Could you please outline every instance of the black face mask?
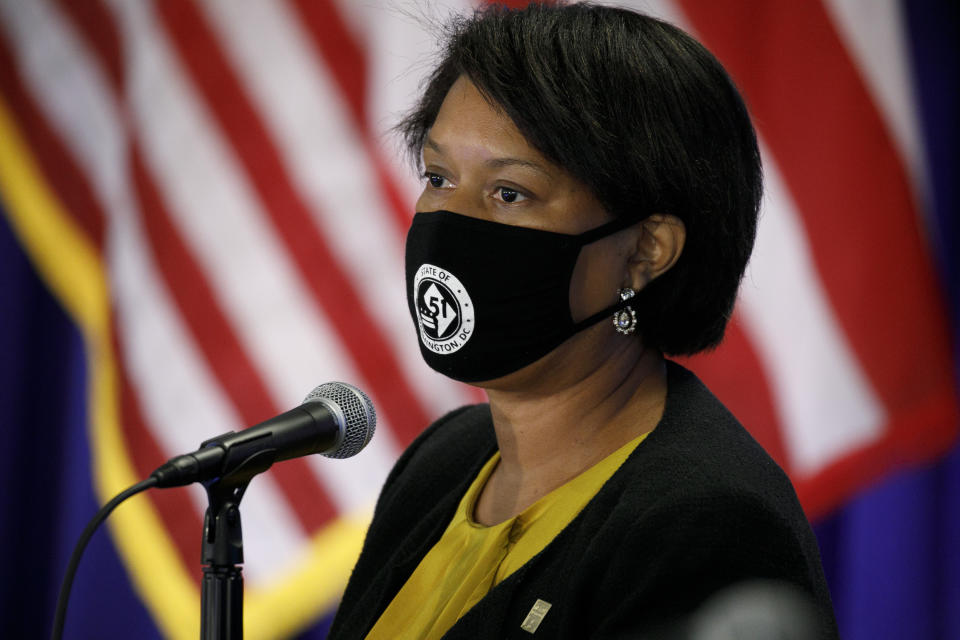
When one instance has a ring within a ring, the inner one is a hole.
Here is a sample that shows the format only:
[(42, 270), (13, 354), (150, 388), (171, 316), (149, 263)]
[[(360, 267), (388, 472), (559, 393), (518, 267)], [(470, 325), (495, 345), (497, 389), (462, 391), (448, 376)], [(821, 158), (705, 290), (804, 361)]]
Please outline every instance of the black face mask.
[(620, 218), (576, 236), (491, 222), (446, 211), (416, 213), (406, 240), (406, 280), (409, 309), (419, 335), (422, 355), (429, 366), (455, 380), (470, 382), (490, 380), (512, 373), (546, 355), (568, 338), (628, 304), (625, 299), (577, 323), (571, 316), (569, 297), (572, 274), (582, 247), (634, 224), (638, 220)]

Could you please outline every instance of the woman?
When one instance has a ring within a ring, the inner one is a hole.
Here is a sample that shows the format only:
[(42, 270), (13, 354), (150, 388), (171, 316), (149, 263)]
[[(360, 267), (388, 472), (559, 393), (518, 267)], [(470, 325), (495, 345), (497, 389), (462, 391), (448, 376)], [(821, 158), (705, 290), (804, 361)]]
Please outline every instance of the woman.
[(453, 411), (426, 430), (401, 457), (384, 486), (361, 554), (332, 630), (331, 638), (375, 638), (642, 637), (682, 627), (709, 595), (746, 580), (771, 579), (795, 586), (811, 604), (819, 638), (837, 634), (814, 539), (787, 477), (695, 376), (662, 355), (695, 353), (719, 344), (752, 246), (762, 186), (757, 142), (744, 105), (719, 63), (701, 45), (670, 25), (626, 10), (576, 5), (484, 10), (455, 24), (419, 104), (401, 125), (411, 151), (422, 163), (425, 184), (407, 240), (407, 285), (412, 315), (427, 364), (446, 375), (485, 388), (490, 403)]

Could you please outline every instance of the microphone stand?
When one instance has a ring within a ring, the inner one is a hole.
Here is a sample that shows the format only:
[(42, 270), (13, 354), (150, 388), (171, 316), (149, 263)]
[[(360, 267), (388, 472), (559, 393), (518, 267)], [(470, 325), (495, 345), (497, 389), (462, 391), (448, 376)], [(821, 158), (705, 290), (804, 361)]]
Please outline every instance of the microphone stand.
[(243, 640), (243, 580), (240, 565), (243, 561), (243, 545), (239, 503), (249, 481), (236, 486), (222, 486), (221, 481), (216, 481), (206, 485), (209, 504), (205, 514), (202, 550), (201, 640)]
[[(247, 442), (227, 449), (224, 468), (231, 470), (218, 478), (205, 483), (209, 504), (205, 514), (202, 545), (201, 640), (243, 640), (243, 581), (240, 564), (244, 561), (241, 522), (239, 504), (251, 479), (271, 466), (276, 454), (272, 449), (258, 451)], [(216, 445), (217, 439), (204, 442), (203, 446)]]

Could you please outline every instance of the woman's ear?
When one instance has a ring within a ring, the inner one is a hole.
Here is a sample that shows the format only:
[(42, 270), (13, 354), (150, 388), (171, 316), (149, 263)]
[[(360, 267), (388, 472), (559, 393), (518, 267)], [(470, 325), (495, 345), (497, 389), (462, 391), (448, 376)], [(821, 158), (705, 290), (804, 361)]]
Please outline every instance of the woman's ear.
[(685, 225), (678, 217), (668, 214), (653, 214), (641, 222), (641, 232), (637, 238), (634, 252), (628, 263), (629, 279), (629, 286), (637, 291), (641, 290), (651, 281), (669, 270), (677, 262), (684, 248), (686, 233)]

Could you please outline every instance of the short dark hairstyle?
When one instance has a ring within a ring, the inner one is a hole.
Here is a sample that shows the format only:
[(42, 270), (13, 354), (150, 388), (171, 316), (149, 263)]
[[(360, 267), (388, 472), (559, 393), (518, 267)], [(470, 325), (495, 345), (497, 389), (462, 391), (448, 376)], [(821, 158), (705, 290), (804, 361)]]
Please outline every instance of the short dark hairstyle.
[(589, 187), (612, 215), (643, 218), (657, 212), (675, 215), (686, 225), (686, 246), (674, 267), (645, 287), (635, 298), (639, 332), (645, 344), (672, 355), (692, 354), (720, 344), (754, 241), (762, 184), (760, 159), (755, 133), (741, 96), (717, 59), (689, 35), (668, 23), (628, 10), (582, 3), (569, 5), (533, 4), (517, 11), (494, 5), (453, 20), (446, 35), (446, 45), (417, 105), (397, 127), (416, 163), (420, 163), (423, 144), (451, 85), (465, 75), (493, 105), (507, 114), (532, 146)]

